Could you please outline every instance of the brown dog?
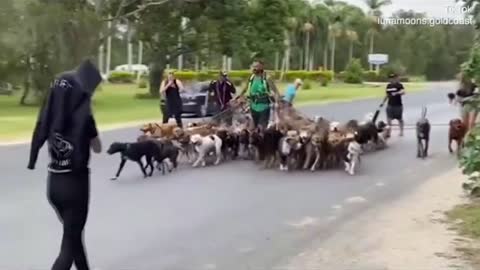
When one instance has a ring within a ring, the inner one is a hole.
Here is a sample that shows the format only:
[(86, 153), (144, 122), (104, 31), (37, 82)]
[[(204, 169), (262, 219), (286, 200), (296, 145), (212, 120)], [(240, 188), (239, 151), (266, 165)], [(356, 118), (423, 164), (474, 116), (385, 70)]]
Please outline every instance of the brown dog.
[(149, 134), (154, 137), (170, 138), (173, 136), (173, 132), (177, 125), (173, 124), (166, 124), (150, 123), (146, 123), (140, 130), (145, 134)]
[(457, 155), (460, 155), (460, 152), (464, 145), (464, 138), (466, 134), (466, 127), (464, 123), (463, 123), (461, 119), (454, 119), (450, 121), (449, 126), (449, 140), (448, 149), (450, 153), (453, 153), (452, 146), (451, 147), (452, 141), (456, 141), (457, 147)]

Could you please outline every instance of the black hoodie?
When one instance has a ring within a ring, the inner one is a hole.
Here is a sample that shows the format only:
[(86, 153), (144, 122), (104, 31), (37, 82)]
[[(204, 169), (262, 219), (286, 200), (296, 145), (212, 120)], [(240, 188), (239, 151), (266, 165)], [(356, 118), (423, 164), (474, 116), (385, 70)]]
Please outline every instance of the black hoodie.
[(97, 132), (94, 119), (92, 115), (90, 103), (92, 94), (102, 79), (98, 71), (92, 63), (87, 60), (82, 63), (76, 70), (63, 73), (53, 82), (48, 96), (40, 111), (32, 139), (30, 157), (28, 165), (28, 169), (34, 169), (38, 154), (44, 143), (47, 141), (51, 160), (49, 167), (49, 171), (56, 173), (65, 173), (75, 171), (83, 171), (88, 169), (88, 164), (90, 152), (90, 140), (97, 136)]

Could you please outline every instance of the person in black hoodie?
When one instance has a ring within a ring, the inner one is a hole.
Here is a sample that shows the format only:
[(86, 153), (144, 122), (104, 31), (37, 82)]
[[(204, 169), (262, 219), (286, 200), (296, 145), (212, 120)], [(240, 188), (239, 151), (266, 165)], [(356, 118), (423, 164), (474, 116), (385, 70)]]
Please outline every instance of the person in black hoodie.
[(31, 149), (28, 169), (34, 170), (40, 148), (47, 142), (50, 156), (48, 171), (47, 198), (63, 224), (63, 234), (60, 252), (51, 270), (66, 270), (71, 269), (73, 262), (78, 270), (89, 270), (88, 263), (83, 243), (83, 232), (88, 213), (90, 187), (89, 170), (90, 148), (96, 153), (101, 153), (101, 144), (91, 109), (91, 97), (102, 79), (97, 69), (90, 61), (86, 59), (76, 70), (62, 73), (54, 80), (47, 98), (40, 111), (31, 142)]

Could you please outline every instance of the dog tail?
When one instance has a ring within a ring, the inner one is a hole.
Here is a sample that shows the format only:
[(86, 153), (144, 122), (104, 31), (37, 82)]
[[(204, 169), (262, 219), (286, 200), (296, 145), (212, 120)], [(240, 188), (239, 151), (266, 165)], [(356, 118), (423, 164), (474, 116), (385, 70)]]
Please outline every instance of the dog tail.
[(427, 112), (427, 108), (428, 107), (424, 106), (422, 108), (421, 118), (424, 119), (426, 118)]

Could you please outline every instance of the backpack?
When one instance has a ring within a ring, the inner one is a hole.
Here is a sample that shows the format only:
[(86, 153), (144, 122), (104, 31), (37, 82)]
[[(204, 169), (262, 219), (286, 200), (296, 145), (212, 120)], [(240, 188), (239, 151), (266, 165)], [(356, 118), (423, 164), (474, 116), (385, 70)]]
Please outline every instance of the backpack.
[[(264, 71), (262, 78), (262, 82), (264, 85), (267, 91), (267, 93), (270, 93), (270, 88), (267, 79), (267, 75)], [(248, 93), (250, 93), (250, 91), (253, 81), (255, 77), (255, 74), (252, 74), (249, 79), (248, 86)]]

